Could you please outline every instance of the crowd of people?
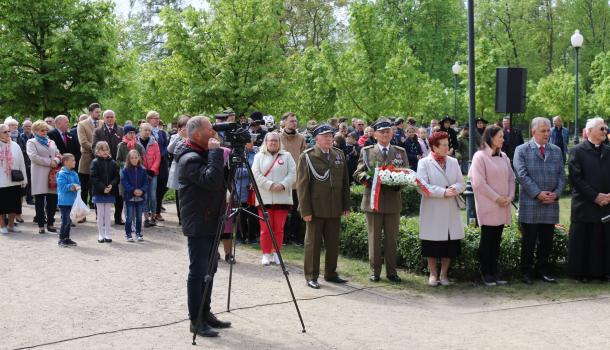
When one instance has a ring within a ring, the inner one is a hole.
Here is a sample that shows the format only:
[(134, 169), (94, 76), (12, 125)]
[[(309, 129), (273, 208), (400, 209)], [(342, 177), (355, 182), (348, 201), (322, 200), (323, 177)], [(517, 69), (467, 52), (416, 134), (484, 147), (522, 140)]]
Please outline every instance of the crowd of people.
[[(308, 122), (304, 131), (299, 132), (296, 114), (287, 112), (278, 121), (259, 112), (238, 119), (231, 109), (214, 116), (214, 123), (237, 122), (247, 126), (252, 138), (245, 148), (246, 163), (236, 169), (233, 183), (225, 182), (232, 145), (228, 142), (224, 131), (216, 132), (209, 118), (181, 115), (166, 130), (158, 112), (152, 111), (136, 123), (128, 121), (119, 127), (115, 113), (94, 102), (71, 128), (67, 115), (20, 123), (9, 116), (0, 127), (0, 234), (19, 233), (18, 224), (22, 222), (22, 202), (35, 206), (38, 233), (56, 232), (55, 213), (60, 212), (59, 246), (72, 246), (70, 212), (79, 192), (82, 201), (96, 210), (99, 243), (112, 243), (111, 224), (123, 225), (127, 242), (143, 241), (143, 230), (163, 221), (163, 198), (168, 189), (175, 190), (178, 219), (189, 245), (190, 269), (188, 282), (190, 318), (201, 303), (202, 278), (207, 272), (207, 262), (218, 254), (210, 241), (224, 212), (238, 206), (268, 219), (268, 223), (252, 215), (242, 215), (237, 222), (227, 218), (221, 238), (226, 263), (234, 263), (232, 231), (240, 243), (261, 243), (261, 265), (280, 264), (278, 253), (283, 244), (304, 245), (304, 269), (307, 286), (318, 290), (321, 246), (326, 247), (324, 279), (335, 284), (347, 282), (337, 274), (341, 215), (350, 215), (350, 188), (354, 183), (365, 186), (360, 210), (366, 214), (371, 282), (380, 281), (383, 264), (388, 281), (400, 282), (396, 268), (401, 199), (400, 188), (381, 185), (372, 207), (372, 169), (390, 164), (414, 170), (427, 189), (422, 192), (419, 220), (422, 257), (427, 258), (430, 286), (450, 285), (449, 270), (452, 261), (460, 255), (464, 229), (461, 211), (464, 207), (465, 175), (470, 179), (475, 197), (477, 222), (481, 227), (479, 251), (481, 277), (485, 286), (508, 284), (497, 267), (503, 228), (513, 222), (512, 203), (518, 198), (518, 222), (522, 230), (520, 280), (531, 285), (536, 278), (556, 284), (549, 261), (555, 226), (559, 221), (559, 200), (567, 181), (564, 169), (567, 161), (572, 191), (568, 265), (570, 275), (584, 282), (597, 277), (610, 281), (610, 226), (600, 219), (610, 214), (610, 183), (605, 179), (610, 170), (610, 149), (605, 121), (599, 117), (588, 120), (584, 132), (585, 140), (569, 149), (568, 131), (560, 119), (534, 118), (531, 122), (531, 138), (526, 143), (520, 130), (512, 126), (509, 116), (494, 125), (479, 117), (475, 128), (460, 126), (449, 116), (423, 127), (413, 118), (381, 118), (368, 126), (362, 119), (332, 118), (326, 123)], [(211, 337), (216, 332), (210, 328), (231, 326), (213, 317), (206, 299), (203, 327), (194, 330)], [(470, 136), (478, 148), (471, 161), (469, 150)], [(260, 191), (261, 203), (255, 195), (254, 184)], [(251, 166), (254, 182), (250, 180), (247, 165)]]

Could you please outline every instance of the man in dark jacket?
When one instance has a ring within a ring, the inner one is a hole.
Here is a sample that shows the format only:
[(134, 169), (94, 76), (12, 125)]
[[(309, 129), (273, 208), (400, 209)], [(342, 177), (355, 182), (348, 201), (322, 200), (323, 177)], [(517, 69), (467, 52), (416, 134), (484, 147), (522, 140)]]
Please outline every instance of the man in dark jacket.
[(55, 119), (55, 128), (48, 132), (48, 137), (55, 142), (56, 145), (61, 154), (70, 153), (74, 155), (79, 152), (80, 146), (77, 140), (73, 140), (73, 136), (70, 132), (69, 127), (69, 120), (67, 116), (63, 115), (58, 115)]
[[(187, 284), (188, 307), (191, 323), (190, 327), (191, 332), (206, 337), (215, 337), (219, 333), (212, 328), (228, 328), (232, 324), (216, 319), (210, 308), (213, 280), (209, 279), (209, 292), (205, 301), (202, 300), (205, 287), (205, 278), (208, 274), (216, 272), (217, 248), (214, 244), (216, 232), (223, 213), (226, 189), (223, 151), (220, 147), (219, 141), (213, 138), (215, 133), (210, 122), (207, 118), (199, 116), (190, 119), (186, 125), (188, 140), (178, 146), (174, 153), (175, 160), (178, 162), (176, 171), (179, 179), (179, 195), (183, 234), (188, 237), (189, 269)], [(196, 327), (200, 306), (204, 303), (200, 326)], [(210, 258), (213, 262), (212, 271), (208, 271)]]
[(610, 172), (610, 147), (604, 144), (608, 130), (602, 118), (593, 118), (586, 122), (587, 139), (569, 150), (569, 177), (573, 187), (571, 209), (571, 220), (568, 251), (568, 271), (571, 276), (585, 282), (593, 278), (600, 278), (606, 281), (610, 281), (610, 223), (604, 223), (600, 220), (610, 214), (610, 182), (607, 177)]
[(515, 151), (518, 145), (524, 144), (524, 139), (521, 130), (517, 128), (514, 128), (511, 124), (511, 118), (507, 116), (508, 117), (504, 117), (502, 122), (503, 124), (504, 142), (502, 147), (502, 151), (506, 154), (512, 163)]

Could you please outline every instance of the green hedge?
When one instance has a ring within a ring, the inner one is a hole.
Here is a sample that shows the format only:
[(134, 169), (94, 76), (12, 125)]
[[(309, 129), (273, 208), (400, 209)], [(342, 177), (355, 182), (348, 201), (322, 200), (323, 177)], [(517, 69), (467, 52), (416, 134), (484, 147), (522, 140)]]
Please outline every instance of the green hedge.
[[(421, 256), (418, 223), (418, 218), (401, 218), (400, 225), (400, 236), (398, 246), (398, 265), (410, 271), (422, 274), (427, 272), (426, 260)], [(342, 227), (341, 248), (343, 256), (364, 260), (368, 260), (368, 243), (365, 214), (361, 213), (353, 213), (342, 219)], [(480, 232), (480, 228), (468, 227), (465, 230), (465, 237), (462, 241), (462, 254), (452, 265), (452, 275), (462, 279), (479, 278), (479, 266), (478, 251)], [(499, 262), (499, 270), (504, 273), (517, 273), (519, 269), (521, 234), (517, 225), (513, 225), (505, 228), (503, 232)], [(551, 259), (552, 264), (557, 267), (563, 267), (567, 261), (567, 232), (557, 227)]]
[[(401, 194), (402, 204), (401, 215), (410, 215), (419, 214), (419, 210), (421, 199), (420, 194), (413, 188), (403, 188)], [(363, 194), (364, 187), (360, 185), (353, 185), (350, 192), (351, 198), (351, 208), (353, 212), (359, 212)]]

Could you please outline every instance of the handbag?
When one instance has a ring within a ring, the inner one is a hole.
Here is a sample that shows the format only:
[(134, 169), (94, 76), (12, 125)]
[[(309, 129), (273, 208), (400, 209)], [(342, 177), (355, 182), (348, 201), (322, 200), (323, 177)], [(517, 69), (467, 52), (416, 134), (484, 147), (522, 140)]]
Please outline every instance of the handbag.
[(57, 174), (59, 171), (59, 167), (55, 167), (57, 168), (51, 168), (49, 172), (48, 179), (48, 188), (51, 190), (56, 190), (57, 188)]
[[(454, 197), (457, 207), (461, 210), (466, 208), (466, 204), (465, 200), (461, 194), (458, 194), (458, 195)], [(440, 172), (449, 184), (451, 183), (448, 178), (445, 172), (443, 171)]]
[(13, 169), (15, 170), (11, 170), (11, 181), (14, 182), (20, 182), (24, 180), (24, 176), (22, 171), (17, 169)]

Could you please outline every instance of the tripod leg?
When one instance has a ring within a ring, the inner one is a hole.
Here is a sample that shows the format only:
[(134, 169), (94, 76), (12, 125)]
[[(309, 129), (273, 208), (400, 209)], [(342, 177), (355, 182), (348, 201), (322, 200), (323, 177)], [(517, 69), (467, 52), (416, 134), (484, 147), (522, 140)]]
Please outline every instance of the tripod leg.
[[(235, 239), (237, 230), (237, 226), (241, 224), (241, 207), (237, 209), (236, 215), (233, 218), (233, 225), (230, 239), (232, 243), (232, 251), (233, 259), (235, 259), (236, 253), (236, 244)], [(230, 312), (231, 290), (232, 284), (232, 279), (233, 265), (235, 264), (230, 264), (228, 291), (227, 302), (227, 312)]]
[(287, 284), (296, 310), (302, 327), (302, 332), (305, 333), (306, 331), (303, 319), (290, 282), (288, 274), (289, 274), (284, 263), (278, 244), (269, 221), (269, 215), (267, 211), (264, 207), (264, 203), (260, 194), (260, 192), (255, 180), (251, 167), (248, 164), (247, 168), (250, 180), (253, 185), (258, 202), (261, 204), (261, 209), (263, 214), (262, 217), (267, 228), (270, 234), (272, 243), (277, 255)]

